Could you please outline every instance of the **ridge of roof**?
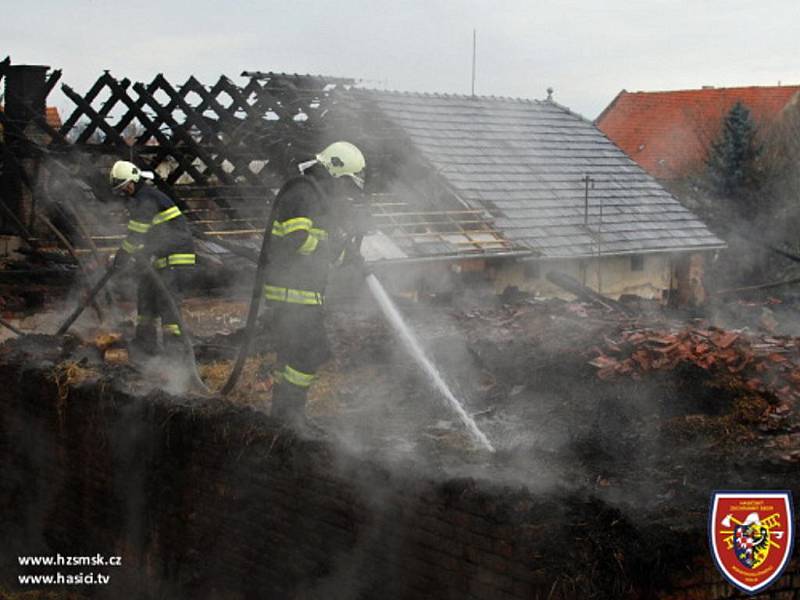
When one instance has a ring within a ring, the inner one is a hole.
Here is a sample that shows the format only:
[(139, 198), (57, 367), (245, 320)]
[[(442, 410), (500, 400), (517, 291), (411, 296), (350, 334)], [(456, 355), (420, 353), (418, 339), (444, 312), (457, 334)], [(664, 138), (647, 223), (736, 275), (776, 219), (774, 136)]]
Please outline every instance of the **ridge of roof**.
[(589, 119), (583, 115), (572, 110), (568, 107), (551, 99), (543, 101), (546, 103), (551, 104), (559, 108), (570, 115), (574, 116), (578, 118), (588, 124), (595, 126), (594, 122)]
[(391, 96), (392, 95), (396, 96), (426, 98), (433, 98), (451, 100), (484, 101), (489, 101), (512, 102), (523, 104), (557, 104), (552, 101), (508, 96), (482, 95), (456, 94), (433, 92), (415, 92), (399, 90), (390, 90), (374, 88), (352, 88), (351, 92)]
[(686, 88), (670, 90), (643, 90), (629, 91), (624, 89), (619, 93), (631, 95), (638, 94), (669, 94), (692, 93), (707, 93), (748, 90), (792, 90), (790, 89), (800, 90), (800, 84), (786, 84), (769, 86), (763, 85), (720, 87), (712, 86), (697, 88)]

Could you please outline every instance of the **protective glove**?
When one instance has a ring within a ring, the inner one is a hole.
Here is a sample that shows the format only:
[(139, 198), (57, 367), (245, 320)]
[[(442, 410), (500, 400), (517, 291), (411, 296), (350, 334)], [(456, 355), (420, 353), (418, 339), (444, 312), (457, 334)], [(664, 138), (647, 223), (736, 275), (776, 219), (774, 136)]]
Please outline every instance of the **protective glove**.
[(360, 251), (358, 246), (354, 243), (349, 243), (346, 249), (342, 266), (352, 269), (366, 277), (370, 272), (370, 269)]
[(362, 237), (370, 233), (375, 230), (374, 220), (372, 217), (368, 207), (362, 204), (357, 204), (352, 207), (352, 212), (351, 216), (352, 222), (352, 233)]

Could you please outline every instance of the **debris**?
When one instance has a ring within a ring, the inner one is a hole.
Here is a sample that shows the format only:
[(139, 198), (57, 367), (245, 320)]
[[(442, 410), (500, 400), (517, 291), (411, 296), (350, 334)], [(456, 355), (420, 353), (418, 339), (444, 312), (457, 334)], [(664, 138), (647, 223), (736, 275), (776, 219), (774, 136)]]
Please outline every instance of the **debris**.
[(107, 363), (117, 365), (122, 364), (126, 364), (129, 359), (128, 351), (123, 348), (111, 348), (104, 351), (104, 361)]
[(580, 299), (586, 302), (593, 302), (612, 310), (616, 311), (623, 315), (630, 315), (632, 311), (617, 301), (602, 295), (589, 288), (567, 274), (557, 271), (551, 271), (547, 273), (546, 277), (550, 282), (575, 295)]
[(94, 344), (101, 350), (106, 350), (112, 346), (119, 344), (122, 340), (122, 335), (118, 332), (102, 332), (95, 335)]
[(708, 327), (707, 329), (687, 328), (677, 331), (632, 330), (622, 331), (618, 337), (606, 337), (604, 346), (588, 362), (597, 369), (597, 377), (606, 380), (619, 376), (639, 377), (648, 371), (671, 371), (683, 367), (694, 367), (708, 372), (715, 386), (729, 390), (744, 397), (757, 393), (769, 401), (770, 406), (759, 415), (759, 422), (764, 426), (769, 420), (789, 418), (800, 395), (800, 353), (795, 338), (770, 335), (754, 335)]
[(778, 323), (774, 316), (773, 311), (766, 307), (762, 307), (762, 313), (759, 322), (760, 326), (767, 331), (771, 333), (775, 333)]

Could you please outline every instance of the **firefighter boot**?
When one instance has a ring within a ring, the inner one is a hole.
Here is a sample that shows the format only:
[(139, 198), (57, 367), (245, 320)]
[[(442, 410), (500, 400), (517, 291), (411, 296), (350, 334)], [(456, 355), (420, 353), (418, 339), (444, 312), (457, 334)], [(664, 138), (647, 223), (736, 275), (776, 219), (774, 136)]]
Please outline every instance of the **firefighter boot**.
[(136, 327), (134, 338), (131, 343), (132, 351), (147, 356), (153, 356), (158, 353), (158, 344), (156, 323), (153, 318), (139, 317)]
[(271, 415), (297, 431), (306, 435), (316, 437), (325, 436), (324, 430), (305, 414), (307, 388), (301, 388), (283, 381), (276, 381), (272, 388), (272, 398)]
[(283, 381), (276, 381), (273, 388), (271, 415), (289, 425), (300, 425), (305, 419), (306, 390)]
[(184, 363), (188, 359), (180, 330), (178, 325), (167, 324), (162, 327), (164, 352), (166, 358), (177, 363)]

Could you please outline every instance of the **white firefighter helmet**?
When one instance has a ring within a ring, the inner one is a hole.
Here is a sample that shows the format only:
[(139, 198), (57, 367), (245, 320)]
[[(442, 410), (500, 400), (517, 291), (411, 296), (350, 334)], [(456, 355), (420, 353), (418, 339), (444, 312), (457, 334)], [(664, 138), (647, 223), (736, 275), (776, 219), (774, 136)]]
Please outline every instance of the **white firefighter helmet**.
[(121, 160), (114, 163), (110, 171), (109, 176), (110, 184), (114, 190), (119, 190), (130, 182), (137, 183), (143, 178), (148, 179), (153, 179), (153, 174), (147, 171), (143, 171), (131, 162)]
[(334, 177), (350, 177), (356, 184), (359, 188), (363, 189), (364, 185), (364, 172), (366, 165), (365, 159), (361, 151), (352, 143), (345, 141), (338, 141), (328, 146), (318, 154), (316, 156), (317, 161), (324, 166), (329, 173)]

